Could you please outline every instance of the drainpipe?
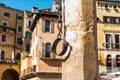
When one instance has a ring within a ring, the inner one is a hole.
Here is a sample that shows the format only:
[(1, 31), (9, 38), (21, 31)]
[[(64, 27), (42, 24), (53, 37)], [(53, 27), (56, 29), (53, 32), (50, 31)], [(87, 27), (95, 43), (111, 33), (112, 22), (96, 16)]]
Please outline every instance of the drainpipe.
[(16, 47), (16, 39), (17, 31), (16, 33), (17, 25), (17, 12), (16, 14), (16, 18), (15, 27), (15, 31), (14, 44), (14, 59), (15, 61), (15, 57)]

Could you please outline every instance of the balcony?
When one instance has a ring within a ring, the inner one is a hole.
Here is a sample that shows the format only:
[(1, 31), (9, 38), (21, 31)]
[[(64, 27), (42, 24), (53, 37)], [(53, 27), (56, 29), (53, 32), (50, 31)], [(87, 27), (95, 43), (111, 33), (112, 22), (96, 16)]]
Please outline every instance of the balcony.
[(0, 59), (0, 64), (16, 64), (17, 66), (18, 62), (17, 60), (12, 60), (12, 58), (3, 58), (5, 59)]
[(101, 44), (103, 45), (105, 49), (112, 50), (120, 50), (120, 43), (105, 43)]
[(46, 58), (42, 58), (40, 59), (39, 60), (37, 65), (35, 65), (29, 66), (29, 67), (23, 70), (23, 75), (21, 76), (21, 80), (24, 80), (36, 77), (45, 78), (60, 78), (61, 80), (62, 74), (61, 76), (62, 72), (62, 59), (56, 59)]
[(107, 67), (106, 70), (107, 73), (118, 72), (120, 72), (120, 67)]
[(15, 28), (6, 27), (2, 26), (0, 26), (0, 33), (12, 34), (10, 35), (14, 34), (15, 30)]

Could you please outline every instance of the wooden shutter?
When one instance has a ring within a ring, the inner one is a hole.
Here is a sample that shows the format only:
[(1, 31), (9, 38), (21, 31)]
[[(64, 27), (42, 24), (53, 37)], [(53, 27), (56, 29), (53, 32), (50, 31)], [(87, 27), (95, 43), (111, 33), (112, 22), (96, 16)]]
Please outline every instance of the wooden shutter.
[(110, 17), (110, 24), (114, 24), (114, 18), (112, 17)]
[(105, 16), (103, 16), (103, 23), (105, 23)]
[(45, 57), (45, 45), (42, 41), (42, 57)]
[(51, 32), (54, 33), (54, 21), (51, 21)]
[(45, 21), (46, 20), (42, 19), (42, 31), (45, 32)]
[(120, 17), (118, 17), (119, 21), (119, 25), (120, 23)]

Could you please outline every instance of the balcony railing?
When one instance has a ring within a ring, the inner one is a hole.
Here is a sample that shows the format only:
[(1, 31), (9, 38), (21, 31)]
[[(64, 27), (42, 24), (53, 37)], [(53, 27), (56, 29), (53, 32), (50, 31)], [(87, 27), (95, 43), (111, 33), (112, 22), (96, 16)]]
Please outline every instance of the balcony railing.
[(2, 32), (10, 34), (14, 34), (14, 33), (16, 29), (14, 28), (7, 27), (1, 26), (0, 27), (0, 32)]
[(15, 31), (15, 28), (5, 27), (0, 25), (0, 28), (3, 28)]
[(18, 64), (18, 61), (16, 60), (12, 60), (12, 58), (2, 58), (4, 59), (0, 59), (0, 64)]
[(103, 43), (102, 45), (107, 49), (120, 49), (120, 43)]
[(106, 71), (108, 72), (106, 73), (116, 72), (120, 72), (120, 67), (107, 67)]

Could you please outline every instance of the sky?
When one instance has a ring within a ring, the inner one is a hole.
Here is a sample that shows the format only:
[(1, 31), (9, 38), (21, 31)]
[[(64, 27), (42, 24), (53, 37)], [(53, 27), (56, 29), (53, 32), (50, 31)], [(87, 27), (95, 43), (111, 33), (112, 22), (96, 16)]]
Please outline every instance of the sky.
[(33, 6), (37, 6), (39, 8), (37, 9), (51, 8), (52, 8), (53, 0), (0, 0), (0, 3), (4, 3), (6, 6), (14, 8), (20, 10), (26, 10), (31, 11), (31, 10)]

